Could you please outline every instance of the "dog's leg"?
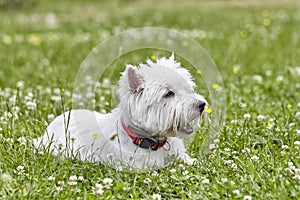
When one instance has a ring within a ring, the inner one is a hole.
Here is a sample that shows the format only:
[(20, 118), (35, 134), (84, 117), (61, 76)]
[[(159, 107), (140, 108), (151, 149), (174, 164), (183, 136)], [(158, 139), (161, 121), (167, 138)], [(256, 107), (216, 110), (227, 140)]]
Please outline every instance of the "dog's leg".
[(177, 160), (181, 162), (183, 162), (188, 165), (192, 165), (194, 164), (196, 160), (195, 158), (191, 158), (187, 153), (187, 151), (184, 144), (183, 140), (179, 138), (169, 138), (168, 140), (171, 146), (170, 150), (170, 154), (173, 155), (175, 155)]

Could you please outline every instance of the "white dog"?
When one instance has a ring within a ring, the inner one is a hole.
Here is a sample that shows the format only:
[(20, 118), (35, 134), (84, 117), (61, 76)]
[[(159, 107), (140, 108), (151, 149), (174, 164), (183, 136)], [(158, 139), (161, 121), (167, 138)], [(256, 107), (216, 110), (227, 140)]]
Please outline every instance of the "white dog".
[(98, 162), (112, 166), (118, 169), (122, 169), (126, 167), (138, 169), (142, 169), (162, 167), (166, 166), (172, 158), (176, 158), (190, 164), (194, 163), (194, 159), (190, 158), (186, 151), (182, 137), (190, 136), (199, 125), (202, 112), (203, 112), (207, 103), (205, 99), (194, 91), (195, 84), (190, 73), (186, 69), (182, 68), (180, 63), (174, 60), (173, 53), (170, 58), (158, 58), (156, 62), (149, 60), (145, 64), (141, 64), (137, 67), (128, 64), (119, 82), (119, 89), (120, 103), (110, 114), (101, 114), (95, 111), (85, 110), (74, 110), (65, 113), (57, 117), (48, 127), (44, 135), (33, 142), (37, 148), (43, 147), (50, 149), (54, 155), (61, 155), (65, 158), (76, 158), (85, 161), (94, 162)]

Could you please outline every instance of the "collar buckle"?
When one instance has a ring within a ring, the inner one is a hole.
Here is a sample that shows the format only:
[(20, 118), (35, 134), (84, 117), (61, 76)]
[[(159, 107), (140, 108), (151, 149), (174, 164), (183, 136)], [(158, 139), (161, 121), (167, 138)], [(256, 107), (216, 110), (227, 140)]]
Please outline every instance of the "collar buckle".
[[(133, 143), (142, 148), (151, 148), (151, 150), (156, 151), (158, 148), (159, 147), (164, 145), (159, 143), (163, 143), (161, 141), (157, 141), (151, 138), (143, 138), (135, 137), (135, 138), (133, 142)], [(165, 141), (164, 139), (163, 141)]]

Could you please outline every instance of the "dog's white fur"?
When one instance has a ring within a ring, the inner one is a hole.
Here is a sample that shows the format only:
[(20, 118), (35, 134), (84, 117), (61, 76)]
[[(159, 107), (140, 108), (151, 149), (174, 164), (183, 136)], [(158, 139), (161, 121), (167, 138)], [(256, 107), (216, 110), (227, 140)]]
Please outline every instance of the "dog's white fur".
[[(182, 160), (188, 164), (192, 164), (194, 161), (187, 153), (182, 139), (179, 138), (191, 135), (194, 129), (198, 127), (201, 114), (203, 110), (199, 111), (199, 103), (203, 102), (207, 104), (204, 98), (194, 92), (195, 84), (190, 73), (185, 69), (180, 66), (180, 63), (174, 60), (173, 53), (170, 58), (161, 57), (155, 62), (148, 60), (146, 64), (141, 64), (137, 67), (128, 64), (119, 82), (119, 89), (120, 103), (110, 114), (101, 114), (95, 111), (85, 110), (74, 110), (64, 113), (56, 118), (48, 127), (44, 135), (33, 142), (38, 149), (42, 146), (50, 149), (54, 155), (61, 155), (65, 158), (76, 158), (85, 161), (107, 164), (119, 169), (126, 167), (143, 169), (154, 167), (165, 167), (172, 158), (176, 158)], [(167, 136), (167, 142), (164, 147), (160, 147), (155, 151), (138, 147), (123, 129), (122, 122), (133, 132), (142, 137), (161, 139)]]

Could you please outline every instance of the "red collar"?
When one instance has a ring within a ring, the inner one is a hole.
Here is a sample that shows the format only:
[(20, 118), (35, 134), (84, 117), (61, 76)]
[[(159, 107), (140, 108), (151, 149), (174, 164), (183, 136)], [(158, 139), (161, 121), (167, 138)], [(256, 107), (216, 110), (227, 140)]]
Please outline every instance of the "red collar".
[(145, 149), (151, 148), (151, 150), (156, 151), (159, 147), (163, 147), (167, 141), (167, 139), (165, 138), (162, 140), (157, 140), (153, 138), (143, 138), (137, 137), (137, 135), (129, 130), (127, 126), (125, 125), (123, 121), (122, 122), (122, 126), (125, 131), (131, 139), (132, 139), (134, 144), (142, 148), (146, 148)]

